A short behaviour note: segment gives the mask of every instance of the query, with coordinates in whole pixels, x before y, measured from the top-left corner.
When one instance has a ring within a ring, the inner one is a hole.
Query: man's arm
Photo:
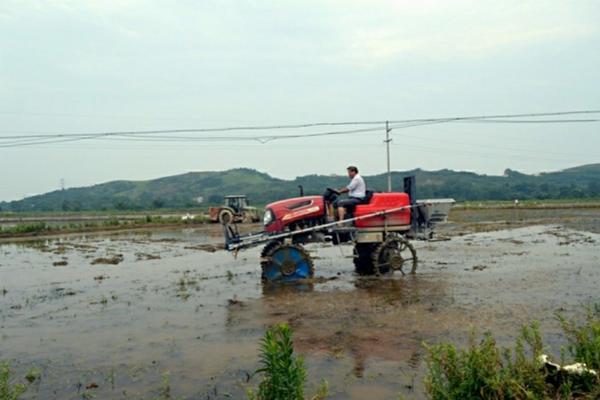
[[[346,193],[350,191],[355,189],[358,184],[358,180],[354,178],[353,178],[347,186],[343,188],[338,189],[338,192],[342,193]]]

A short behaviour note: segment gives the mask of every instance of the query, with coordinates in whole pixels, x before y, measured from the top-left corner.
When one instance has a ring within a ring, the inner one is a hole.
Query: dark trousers
[[[339,199],[334,202],[334,207],[337,208],[341,207],[345,208],[348,212],[353,213],[355,209],[355,207],[363,202],[363,200],[362,199],[350,197],[351,198],[343,199]]]
[[[329,203],[333,203],[334,208],[344,207],[348,212],[352,213],[357,205],[364,203],[364,199],[354,198],[355,197],[350,197],[346,199],[339,199],[337,194],[327,188],[323,196],[325,201]]]

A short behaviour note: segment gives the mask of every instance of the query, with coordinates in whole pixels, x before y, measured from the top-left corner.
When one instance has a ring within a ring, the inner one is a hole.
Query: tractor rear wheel
[[[219,212],[218,217],[219,222],[224,225],[227,224],[232,223],[234,219],[234,215],[233,214],[230,210],[224,209]]]
[[[274,241],[267,244],[263,250],[261,256],[262,280],[266,282],[292,282],[300,280],[312,278],[314,274],[314,268],[312,260],[309,254],[301,245],[282,243]]]
[[[354,258],[353,260],[355,268],[355,272],[360,275],[370,275],[374,274],[374,270],[372,258],[372,254],[377,244],[375,243],[356,243],[354,247],[353,254]]]
[[[416,251],[410,242],[404,237],[397,235],[390,235],[372,252],[372,259],[374,271],[376,275],[392,273],[393,271],[398,270],[403,274],[405,273],[404,268],[410,268],[410,273],[415,273],[417,266],[417,258]]]

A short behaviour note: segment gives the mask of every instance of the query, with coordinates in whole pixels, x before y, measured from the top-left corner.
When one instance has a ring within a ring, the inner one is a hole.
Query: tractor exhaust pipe
[[[304,196],[304,192],[303,185],[298,185],[299,190],[299,194],[301,198],[302,197]]]
[[[416,206],[417,202],[416,195],[416,176],[409,176],[404,178],[404,193],[408,194],[410,199],[411,211],[411,230],[415,235],[418,230],[418,209]]]

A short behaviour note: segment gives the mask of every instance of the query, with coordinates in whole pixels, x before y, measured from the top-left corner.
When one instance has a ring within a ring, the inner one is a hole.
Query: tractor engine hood
[[[325,214],[325,208],[324,201],[322,196],[303,196],[279,201],[268,204],[265,208],[264,219],[265,230],[268,232],[278,232],[282,231],[288,226],[300,220],[323,217]]]

